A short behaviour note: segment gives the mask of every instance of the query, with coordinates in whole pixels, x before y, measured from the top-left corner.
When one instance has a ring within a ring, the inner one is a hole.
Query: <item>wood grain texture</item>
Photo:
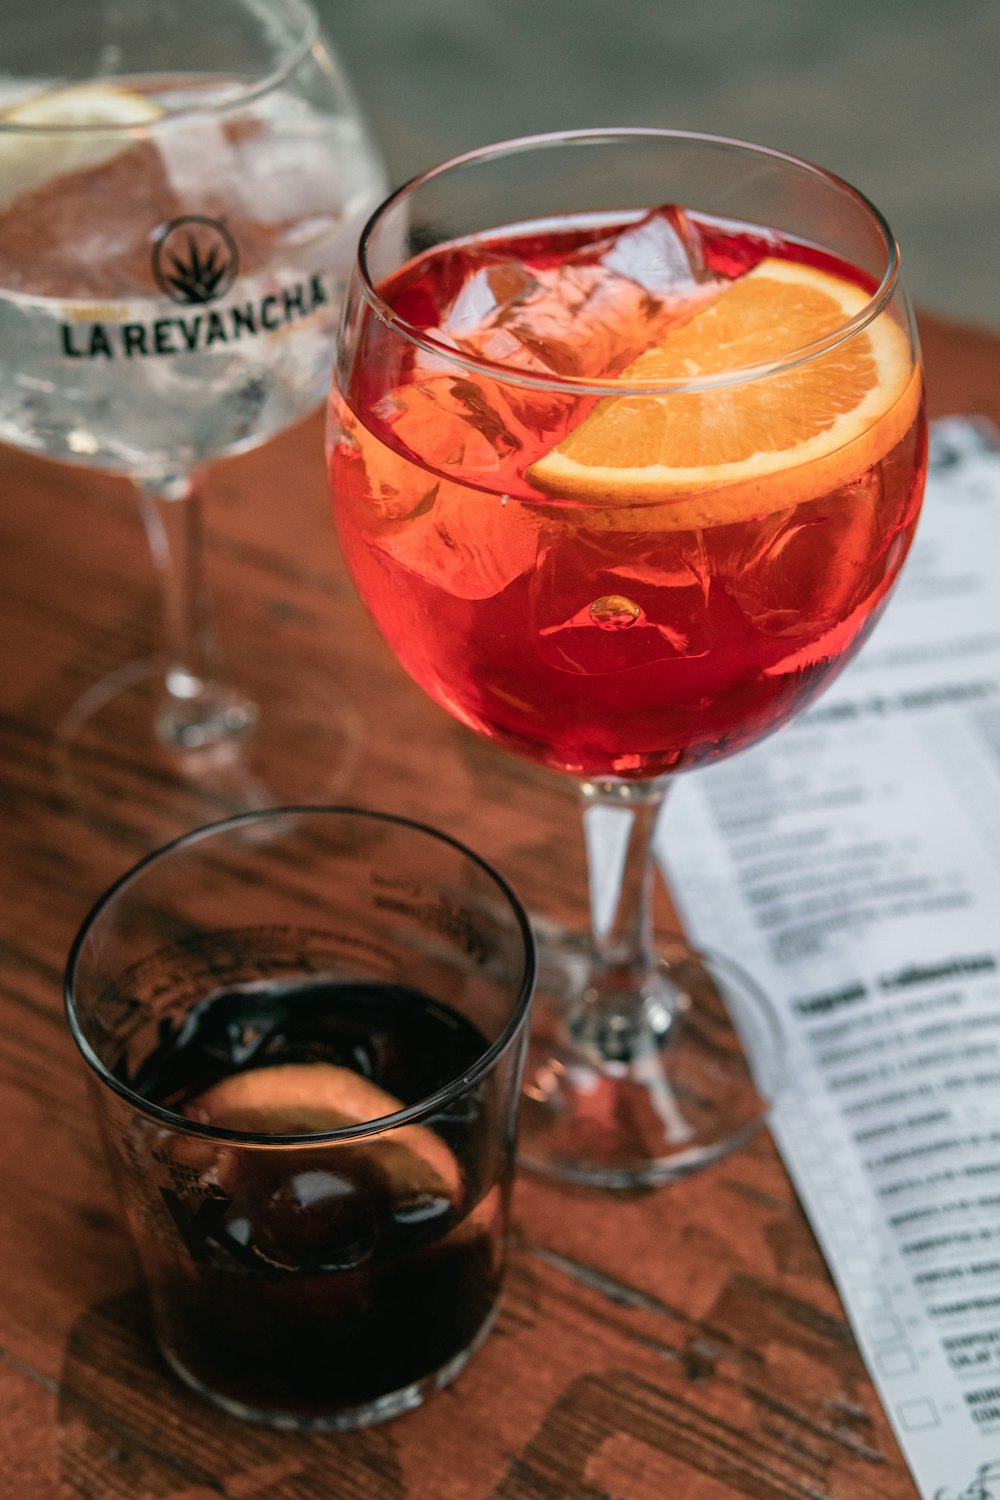
[[[614,1199],[521,1179],[516,1198],[507,1295],[499,1328],[454,1387],[392,1425],[349,1436],[295,1436],[252,1429],[207,1408],[164,1371],[148,1340],[136,1279],[91,1121],[85,1077],[63,1022],[60,987],[67,947],[93,899],[140,855],[198,818],[198,800],[144,763],[127,736],[94,746],[70,799],[53,763],[53,737],[64,713],[97,678],[156,648],[157,594],[137,510],[124,484],[4,452],[0,536],[0,1159],[0,1500],[210,1500],[662,1500],[912,1500],[915,1491],[863,1366],[825,1266],[768,1136],[707,1173],[656,1193]],[[318,764],[322,763],[323,705],[343,693],[356,712],[362,746],[343,800],[429,820],[475,846],[514,882],[527,903],[564,922],[583,921],[586,878],[573,788],[482,743],[431,705],[400,671],[361,612],[336,553],[322,480],[320,420],[314,418],[261,452],[220,466],[207,480],[208,566],[223,642],[232,653],[266,638],[260,670],[287,693],[313,694]],[[931,320],[923,327],[932,414],[976,410],[1000,419],[1000,339]]]

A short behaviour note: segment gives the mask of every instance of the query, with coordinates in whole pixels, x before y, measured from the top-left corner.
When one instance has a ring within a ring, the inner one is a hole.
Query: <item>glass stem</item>
[[[629,1062],[649,1050],[651,1038],[662,1044],[676,1009],[655,948],[653,920],[654,863],[653,840],[670,782],[667,777],[643,783],[614,780],[584,781],[581,786],[591,905],[591,964],[587,985],[568,1021],[575,1042],[602,1062]]]
[[[156,724],[161,740],[178,749],[199,749],[214,745],[246,729],[254,717],[253,709],[220,681],[217,652],[203,568],[202,502],[191,476],[183,472],[143,477],[138,484],[142,513],[152,556],[161,578],[167,665],[164,681],[164,696]]]

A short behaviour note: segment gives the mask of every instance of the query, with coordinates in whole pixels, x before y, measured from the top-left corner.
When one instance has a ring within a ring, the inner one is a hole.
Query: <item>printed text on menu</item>
[[[662,823],[657,853],[690,936],[740,959],[776,1001],[789,1035],[789,1084],[773,1116],[773,1131],[839,1287],[857,1338],[922,1496],[932,1500],[1000,1500],[1000,594],[995,585],[1000,552],[1000,458],[991,433],[976,423],[954,420],[936,425],[924,515],[902,582],[866,649],[814,709],[769,742],[679,784]]]

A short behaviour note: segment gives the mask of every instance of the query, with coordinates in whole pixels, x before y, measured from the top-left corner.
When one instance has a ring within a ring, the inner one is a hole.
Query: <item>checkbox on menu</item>
[[[855,1298],[859,1307],[863,1310],[879,1309],[886,1306],[889,1301],[887,1289],[881,1284],[875,1282],[855,1289]]]
[[[800,1158],[804,1163],[817,1164],[826,1162],[829,1155],[829,1148],[826,1143],[814,1139],[810,1137],[796,1142],[796,1149]]]
[[[902,1427],[908,1431],[917,1431],[939,1426],[940,1420],[936,1407],[930,1399],[920,1399],[901,1403],[896,1409]]]
[[[895,1348],[882,1351],[877,1357],[876,1362],[881,1373],[887,1376],[896,1376],[913,1373],[917,1370],[918,1366],[914,1351],[908,1346],[902,1345]]]
[[[871,1340],[875,1343],[884,1343],[903,1338],[903,1326],[899,1319],[892,1315],[874,1315],[867,1324],[867,1329]]]

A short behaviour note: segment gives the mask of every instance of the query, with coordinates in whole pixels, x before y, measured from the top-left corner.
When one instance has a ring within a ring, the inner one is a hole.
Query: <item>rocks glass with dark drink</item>
[[[91,1071],[98,1116],[150,1302],[156,1338],[167,1361],[186,1383],[236,1416],[286,1428],[350,1428],[385,1419],[416,1405],[456,1375],[493,1324],[499,1294],[516,1109],[535,962],[529,928],[520,903],[496,873],[455,841],[417,824],[355,809],[297,809],[247,815],[197,831],[148,858],[107,893],[88,918],[72,950],[67,979],[69,1025]]]

